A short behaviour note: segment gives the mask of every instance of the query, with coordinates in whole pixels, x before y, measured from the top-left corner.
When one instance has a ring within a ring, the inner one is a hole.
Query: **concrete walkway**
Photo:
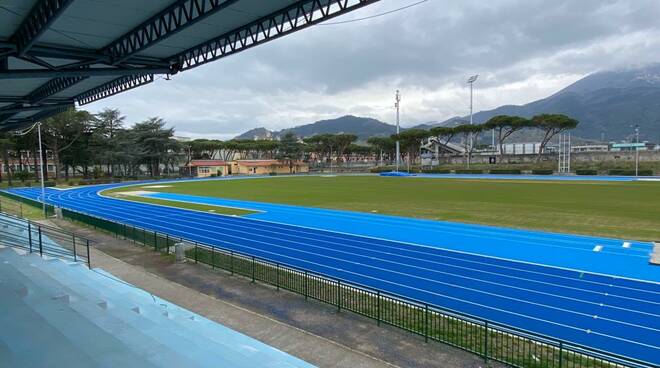
[[[372,320],[347,312],[338,312],[334,307],[314,301],[307,301],[301,296],[274,288],[204,266],[190,263],[175,264],[172,256],[162,255],[144,247],[63,220],[52,220],[55,225],[87,237],[96,242],[91,252],[92,266],[101,268],[130,283],[153,294],[318,366],[323,367],[410,367],[477,368],[494,366],[485,363],[481,357],[438,343],[424,343],[423,339],[390,326],[379,326]]]

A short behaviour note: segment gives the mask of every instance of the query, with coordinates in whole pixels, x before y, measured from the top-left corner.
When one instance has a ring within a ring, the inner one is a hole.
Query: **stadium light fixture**
[[[470,77],[467,81],[470,87],[470,125],[473,125],[473,87],[474,81],[475,83],[479,76],[478,74]],[[473,135],[471,132],[469,135],[468,150],[467,154],[468,154],[467,165],[468,169],[470,166],[471,154],[473,143]]]

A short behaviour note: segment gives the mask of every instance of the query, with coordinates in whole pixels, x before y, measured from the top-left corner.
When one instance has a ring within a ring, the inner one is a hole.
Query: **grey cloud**
[[[495,103],[526,103],[497,95],[498,88],[533,78],[574,78],[598,70],[638,63],[658,61],[657,50],[660,45],[660,2],[655,0],[565,0],[561,1],[519,0],[484,1],[431,0],[418,6],[371,20],[337,25],[319,25],[176,76],[166,84],[159,80],[156,87],[146,87],[94,104],[96,110],[108,105],[121,108],[130,120],[158,114],[189,132],[239,132],[257,125],[280,128],[346,113],[360,114],[389,119],[391,113],[386,107],[392,101],[361,101],[370,96],[379,96],[387,89],[419,90],[428,92],[408,110],[417,115],[408,117],[417,121],[442,120],[463,111],[455,102],[462,97],[441,92],[454,90],[460,95],[466,77],[475,73],[483,75],[478,87],[492,92],[483,99]],[[333,21],[357,18],[380,13],[413,1],[384,1]],[[528,84],[511,96],[531,96],[539,88]]]

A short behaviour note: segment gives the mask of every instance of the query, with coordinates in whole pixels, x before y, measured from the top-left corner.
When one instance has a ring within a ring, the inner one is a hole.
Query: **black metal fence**
[[[32,253],[37,253],[42,256],[46,255],[76,262],[85,262],[91,269],[90,244],[90,240],[82,236],[53,227],[28,220],[7,212],[3,212],[0,216],[0,244],[9,247],[19,248]],[[7,209],[6,205],[2,210]]]
[[[248,278],[254,282],[260,282],[298,294],[304,297],[332,305],[339,311],[345,310],[373,319],[379,324],[388,324],[421,336],[427,341],[438,341],[482,356],[486,361],[491,360],[517,367],[570,368],[609,367],[652,368],[653,364],[597,350],[475,317],[365,286],[232,250],[171,236],[164,233],[124,224],[69,210],[62,210],[64,217],[110,233],[118,237],[151,247],[156,251],[171,253],[176,243],[184,243],[186,257],[192,261]]]

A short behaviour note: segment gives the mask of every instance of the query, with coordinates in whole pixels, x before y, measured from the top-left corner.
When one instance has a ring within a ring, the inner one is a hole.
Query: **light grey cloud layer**
[[[522,0],[430,0],[415,7],[365,21],[333,25],[319,25],[213,63],[176,75],[170,82],[160,79],[150,85],[87,106],[93,111],[108,107],[118,108],[133,122],[152,116],[162,116],[183,135],[229,138],[248,129],[260,126],[277,129],[347,114],[369,116],[390,122],[394,120],[393,97],[395,88],[403,91],[402,118],[406,125],[445,119],[468,112],[468,91],[464,82],[469,75],[481,74],[475,88],[475,103],[477,110],[493,108],[503,104],[520,104],[544,97],[593,71],[631,66],[660,61],[660,0],[566,0],[562,1]],[[415,2],[411,0],[385,0],[335,20],[343,21],[381,13]]]

